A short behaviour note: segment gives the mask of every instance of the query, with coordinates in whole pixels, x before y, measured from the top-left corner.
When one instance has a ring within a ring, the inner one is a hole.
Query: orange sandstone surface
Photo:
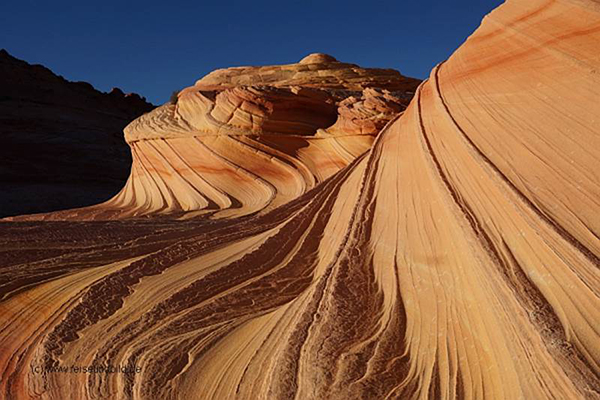
[[[180,93],[177,104],[164,106],[132,123],[125,132],[135,157],[129,184],[112,204],[114,221],[81,221],[85,208],[68,221],[3,222],[0,236],[0,396],[13,399],[591,399],[600,398],[600,3],[590,0],[509,0],[486,17],[478,30],[419,87],[408,108],[385,124],[366,153],[357,148],[342,157],[340,139],[347,128],[354,138],[369,137],[396,105],[392,89],[355,85],[360,72],[342,72],[343,82],[326,72],[318,74],[332,91],[320,91],[318,82],[296,87],[303,68],[335,62],[325,55],[311,56],[294,66],[216,71]],[[117,365],[140,369],[121,373],[60,373],[52,368]],[[183,192],[198,211],[195,217],[176,212],[169,218],[165,210],[184,210]],[[216,202],[211,193],[221,193],[223,204],[202,215],[203,200]],[[324,156],[339,161],[338,169],[324,170]],[[281,135],[302,143],[293,153]],[[191,171],[196,171],[197,189],[189,190]],[[259,75],[265,86],[246,84]],[[237,208],[226,205],[227,197],[239,200]],[[356,92],[340,100],[345,89]],[[326,111],[335,103],[338,115]]]
[[[15,220],[101,220],[158,215],[182,218],[209,216],[213,218],[228,218],[269,211],[307,192],[343,168],[370,148],[375,136],[385,124],[406,108],[421,80],[403,77],[397,70],[362,68],[357,65],[339,62],[330,56],[318,53],[309,55],[296,64],[260,67],[237,67],[214,71],[179,93],[176,99],[133,121],[125,130],[125,138],[131,149],[133,160],[130,177],[121,192],[110,200],[97,206],[55,213],[16,217]]]

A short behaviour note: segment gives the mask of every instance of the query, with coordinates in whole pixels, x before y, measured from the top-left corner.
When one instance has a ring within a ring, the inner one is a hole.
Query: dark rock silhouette
[[[137,94],[125,94],[116,87],[109,93],[100,92],[87,82],[71,82],[40,65],[33,65],[13,57],[5,50],[0,50],[0,161],[0,217],[58,210],[89,205],[105,200],[117,193],[127,179],[131,164],[130,151],[123,138],[123,129],[130,121],[155,107]]]

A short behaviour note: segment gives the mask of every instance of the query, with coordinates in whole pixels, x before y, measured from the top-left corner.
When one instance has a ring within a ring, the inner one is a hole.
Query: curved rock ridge
[[[402,76],[398,71],[390,69],[361,68],[356,65],[336,61],[333,57],[317,53],[309,55],[297,64],[257,67],[238,67],[216,70],[180,92],[174,105],[169,104],[136,120],[125,129],[125,137],[129,144],[140,140],[221,135],[235,136],[252,135],[292,135],[313,136],[318,129],[325,129],[334,124],[338,118],[347,116],[336,111],[345,109],[342,104],[349,99],[359,99],[368,114],[380,113],[380,119],[388,121],[407,106],[420,81]],[[373,135],[379,131],[380,127],[367,132]],[[380,104],[374,106],[374,100],[377,96]],[[360,111],[353,119],[362,118]]]
[[[205,214],[214,218],[240,216],[258,212],[266,212],[303,194],[341,169],[370,148],[374,137],[389,120],[406,108],[420,81],[403,76],[395,70],[365,69],[352,64],[340,63],[330,56],[312,53],[298,64],[264,67],[239,67],[215,71],[179,93],[176,99],[135,120],[125,128],[125,138],[131,148],[133,159],[131,174],[123,190],[108,202],[93,207],[43,215],[25,216],[18,219],[107,219],[158,214],[176,214],[186,218]]]
[[[307,193],[270,212],[229,219],[173,221],[160,219],[96,222],[4,223],[0,238],[0,304],[0,396],[16,400],[37,398],[128,399],[595,399],[600,397],[600,116],[600,14],[595,1],[510,0],[485,18],[479,29],[421,85],[409,107],[381,130],[371,149]],[[123,365],[140,368],[136,373],[56,373],[51,367]]]
[[[302,59],[299,63],[286,65],[237,67],[215,70],[196,82],[195,86],[206,88],[230,88],[239,86],[260,84],[281,87],[301,86],[322,89],[333,89],[361,91],[367,87],[383,88],[393,91],[414,91],[415,85],[419,80],[405,77],[395,69],[363,68],[355,64],[339,62],[334,57],[319,53],[314,53]]]

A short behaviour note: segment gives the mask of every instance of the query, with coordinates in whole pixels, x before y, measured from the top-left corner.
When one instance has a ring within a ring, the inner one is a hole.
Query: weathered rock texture
[[[122,129],[135,118],[150,110],[154,107],[136,94],[126,95],[117,88],[107,94],[95,90],[90,84],[83,82],[68,82],[41,65],[32,65],[11,56],[4,50],[0,50],[0,192],[0,217],[38,212],[45,212],[94,204],[110,198],[122,188],[130,170],[131,160],[130,151],[122,137]]]
[[[178,94],[177,98],[132,122],[124,131],[133,156],[133,164],[130,177],[122,191],[108,202],[91,208],[20,218],[25,219],[107,219],[156,215],[177,215],[188,218],[205,213],[215,218],[239,216],[268,211],[305,193],[347,165],[370,148],[375,136],[386,123],[406,108],[420,81],[402,76],[399,72],[389,69],[365,69],[353,64],[342,63],[327,55],[313,53],[297,64],[262,67],[238,67],[214,71]]]
[[[6,223],[0,232],[2,276],[0,311],[0,393],[9,398],[28,398],[243,399],[597,399],[600,395],[600,129],[600,7],[593,1],[511,0],[486,17],[480,29],[446,62],[436,67],[403,115],[382,129],[371,150],[307,193],[267,213],[228,219],[212,219],[87,222]],[[40,373],[37,368],[92,364],[136,365],[142,372],[127,374]]]

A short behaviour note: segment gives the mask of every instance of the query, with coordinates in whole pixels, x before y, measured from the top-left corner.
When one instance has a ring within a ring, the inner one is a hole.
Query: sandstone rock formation
[[[600,113],[600,6],[593,0],[510,0],[485,18],[480,28],[420,86],[410,106],[380,132],[371,149],[307,193],[267,213],[220,219],[159,219],[92,222],[4,223],[0,234],[0,394],[12,399],[48,398],[359,399],[597,399],[600,395],[600,127],[597,120]],[[58,373],[48,368],[108,364],[140,367],[139,373]]]
[[[99,92],[86,82],[68,82],[41,65],[32,65],[11,56],[4,50],[0,50],[0,191],[0,217],[38,212],[45,212],[94,204],[110,198],[121,189],[130,171],[131,158],[129,149],[122,137],[122,129],[132,120],[154,107],[136,94],[125,95],[120,89],[114,89],[109,93]]]
[[[133,156],[133,164],[130,177],[122,191],[110,201],[94,207],[44,215],[26,216],[18,219],[109,219],[155,215],[176,215],[187,218],[206,214],[214,218],[231,217],[269,211],[305,193],[341,169],[369,149],[375,136],[384,125],[407,106],[420,80],[405,77],[395,70],[364,68],[336,61],[332,56],[313,53],[296,64],[264,67],[238,67],[214,71],[179,93],[175,101],[166,104],[132,122],[124,132]]]

